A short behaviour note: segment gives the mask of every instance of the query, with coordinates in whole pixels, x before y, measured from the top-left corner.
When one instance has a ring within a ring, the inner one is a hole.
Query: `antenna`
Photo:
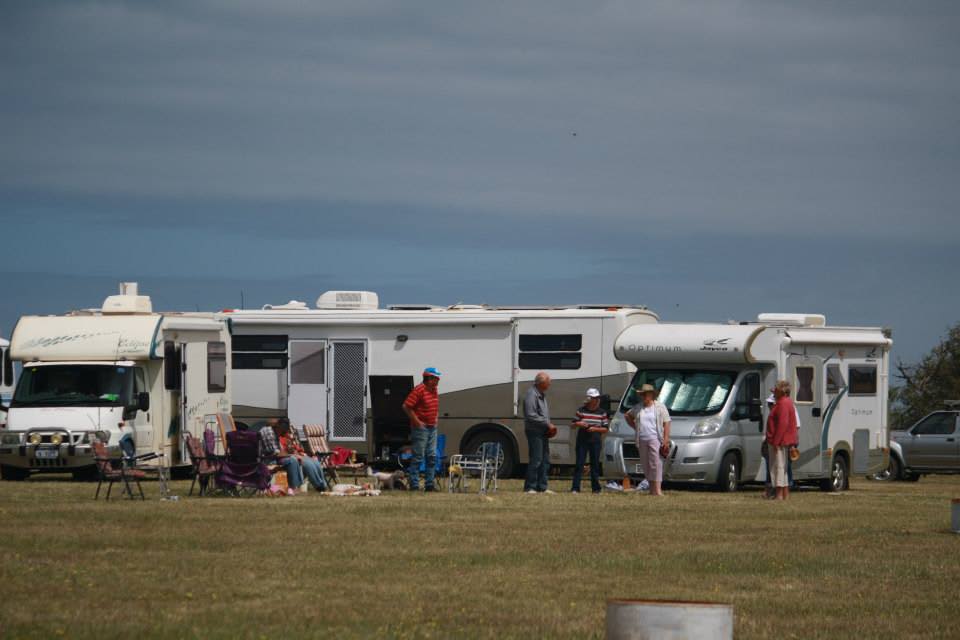
[[[244,292],[241,288],[240,292],[241,302],[240,308],[242,311],[245,307],[244,296]]]

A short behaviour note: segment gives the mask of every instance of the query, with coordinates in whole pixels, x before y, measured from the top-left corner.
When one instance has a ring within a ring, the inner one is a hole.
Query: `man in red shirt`
[[[786,500],[789,495],[789,484],[787,474],[787,459],[789,447],[798,445],[797,423],[795,406],[789,396],[790,392],[790,383],[785,380],[778,380],[773,390],[776,402],[768,417],[766,432],[766,439],[768,446],[771,483],[775,490],[775,496],[777,500]]]
[[[403,404],[403,409],[411,423],[411,437],[413,453],[408,471],[411,490],[419,490],[420,468],[421,460],[425,460],[425,491],[431,492],[436,490],[435,485],[437,434],[439,407],[438,387],[441,374],[435,367],[429,367],[423,371],[422,383],[413,389]]]

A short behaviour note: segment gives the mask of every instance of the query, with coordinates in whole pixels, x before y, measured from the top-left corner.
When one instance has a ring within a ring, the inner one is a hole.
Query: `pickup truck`
[[[937,473],[960,473],[960,407],[951,404],[951,409],[936,411],[924,417],[907,430],[901,431],[892,431],[890,435],[890,446],[889,467],[883,475],[886,479],[916,481],[921,475]]]

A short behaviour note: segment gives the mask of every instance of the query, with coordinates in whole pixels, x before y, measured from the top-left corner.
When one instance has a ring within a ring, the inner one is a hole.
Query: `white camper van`
[[[663,324],[628,327],[615,341],[616,358],[636,364],[637,371],[621,403],[604,446],[604,461],[628,474],[643,473],[632,430],[622,416],[637,401],[635,389],[645,383],[654,384],[672,416],[671,449],[664,470],[665,481],[718,485],[722,490],[734,491],[740,483],[764,479],[761,453],[767,410],[764,401],[777,379],[788,379],[800,418],[800,459],[792,465],[798,482],[818,482],[824,490],[842,490],[848,487],[849,473],[868,474],[886,467],[888,452],[887,402],[890,340],[887,331],[876,328],[826,326],[824,316],[800,314],[761,314],[756,323],[726,324]]]
[[[441,434],[445,434],[447,455],[476,450],[485,441],[500,441],[504,452],[503,475],[512,474],[527,458],[521,400],[537,371],[548,371],[555,380],[548,397],[560,432],[551,443],[551,462],[572,465],[575,453],[568,424],[589,386],[619,399],[632,373],[632,364],[614,358],[613,338],[630,325],[657,322],[657,316],[646,308],[623,306],[536,308],[514,308],[461,305],[446,307],[401,304],[382,309],[374,292],[340,292],[323,293],[312,310],[303,302],[225,313],[232,334],[233,416],[249,426],[269,417],[288,416],[294,425],[319,423],[327,425],[331,443],[354,449],[368,459],[389,457],[409,440],[409,425],[400,405],[428,365],[441,369]]]
[[[6,421],[6,408],[12,394],[15,382],[15,372],[12,360],[9,354],[9,343],[5,338],[0,338],[0,429],[4,428]]]
[[[179,439],[185,431],[200,436],[206,424],[216,424],[216,414],[229,412],[228,393],[230,374],[226,359],[230,347],[226,325],[212,314],[188,313],[154,313],[149,296],[137,296],[136,283],[123,283],[120,295],[107,297],[102,309],[77,311],[60,316],[25,316],[20,319],[11,338],[10,353],[23,367],[8,410],[8,424],[0,436],[0,470],[4,479],[23,480],[33,471],[72,472],[79,477],[90,473],[93,463],[91,444],[96,438],[115,448],[124,433],[133,436],[138,453],[163,452],[165,467],[188,464],[187,454]]]

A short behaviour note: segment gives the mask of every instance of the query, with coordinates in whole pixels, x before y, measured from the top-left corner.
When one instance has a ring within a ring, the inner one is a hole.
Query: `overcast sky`
[[[919,358],[960,315],[960,215],[960,4],[953,2],[757,2],[710,0],[699,2],[438,2],[191,0],[180,2],[3,2],[0,6],[0,333],[8,334],[18,315],[97,306],[119,280],[136,279],[160,308],[215,309],[269,303],[315,299],[324,289],[363,288],[380,292],[382,302],[512,303],[623,302],[648,304],[666,320],[750,319],[763,310],[825,312],[829,322],[892,326],[899,357]]]

